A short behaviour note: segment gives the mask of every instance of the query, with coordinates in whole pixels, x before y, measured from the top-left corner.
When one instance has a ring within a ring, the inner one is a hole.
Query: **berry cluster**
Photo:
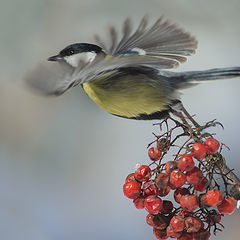
[[[157,239],[175,238],[179,240],[205,240],[209,239],[212,227],[214,234],[219,230],[222,231],[221,217],[225,214],[232,214],[235,209],[235,200],[228,192],[229,173],[225,174],[219,159],[222,159],[220,143],[214,138],[200,134],[199,129],[195,129],[190,125],[183,124],[173,119],[172,120],[177,125],[169,130],[168,125],[167,126],[168,131],[160,136],[155,136],[156,140],[149,145],[148,156],[152,162],[148,165],[139,165],[135,172],[128,175],[125,181],[123,188],[124,195],[132,200],[137,209],[145,209],[148,213],[146,220],[147,224],[153,227],[153,233]],[[168,152],[171,147],[179,147],[178,151],[173,160],[163,163],[163,158]],[[174,145],[179,136],[189,136],[181,147]],[[183,129],[183,134],[179,134],[172,140],[173,131],[180,127]],[[220,176],[225,186],[225,192],[221,191],[221,187],[215,175]],[[169,200],[161,199],[168,195],[172,190],[175,203]],[[156,141],[156,147],[149,146]],[[163,120],[166,124],[168,120]],[[175,207],[176,203],[180,205]],[[159,128],[162,129],[162,124]]]

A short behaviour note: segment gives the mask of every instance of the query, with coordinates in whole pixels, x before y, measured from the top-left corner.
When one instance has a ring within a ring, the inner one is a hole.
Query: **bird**
[[[69,45],[62,50],[58,54],[47,58],[51,63],[40,64],[26,76],[26,81],[34,88],[47,95],[61,95],[73,87],[80,86],[94,102],[104,110],[113,115],[127,119],[146,120],[163,119],[171,113],[181,110],[182,104],[179,92],[182,89],[193,86],[199,83],[211,80],[240,77],[240,67],[217,68],[198,71],[188,71],[178,72],[170,71],[169,69],[175,68],[186,61],[188,56],[192,56],[197,48],[197,42],[196,38],[175,24],[161,17],[150,26],[148,16],[144,16],[140,21],[139,25],[134,29],[131,19],[127,18],[123,23],[120,38],[119,32],[115,27],[111,26],[108,33],[109,39],[108,43],[104,42],[99,35],[95,35],[95,41],[92,43],[78,42]]]

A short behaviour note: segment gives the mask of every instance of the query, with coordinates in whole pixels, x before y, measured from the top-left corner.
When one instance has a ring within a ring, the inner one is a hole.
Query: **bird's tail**
[[[183,85],[193,84],[200,83],[198,82],[205,81],[213,80],[224,79],[229,78],[240,77],[240,67],[232,67],[228,68],[219,68],[201,71],[190,71],[178,73],[176,73],[174,83],[175,87],[179,88],[183,87],[187,87]]]

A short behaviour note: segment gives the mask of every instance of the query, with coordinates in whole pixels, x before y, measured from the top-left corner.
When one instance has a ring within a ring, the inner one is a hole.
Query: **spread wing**
[[[188,33],[183,30],[170,22],[165,20],[161,17],[150,27],[148,27],[148,18],[146,15],[141,21],[139,25],[135,31],[133,31],[131,20],[128,17],[124,22],[122,30],[122,36],[120,40],[118,37],[118,32],[114,27],[110,27],[109,34],[110,32],[110,40],[111,42],[108,48],[97,34],[95,37],[96,41],[103,47],[108,51],[108,53],[114,56],[131,55],[131,54],[146,55],[150,57],[169,60],[174,61],[178,64],[186,61],[186,56],[194,54],[197,47],[197,42],[195,38]]]
[[[103,58],[99,56],[93,62],[89,64],[84,66],[80,65],[76,68],[72,68],[66,65],[62,62],[58,63],[47,63],[38,65],[34,70],[28,73],[25,77],[25,81],[34,89],[41,93],[48,95],[59,95],[63,93],[70,88],[83,83],[92,81],[100,77],[104,77],[104,79],[112,77],[118,73],[118,69],[120,68],[124,70],[124,68],[135,67],[148,67],[152,68],[161,69],[172,67],[175,67],[176,62],[166,59],[162,59],[154,58],[147,56],[130,55],[130,56]]]

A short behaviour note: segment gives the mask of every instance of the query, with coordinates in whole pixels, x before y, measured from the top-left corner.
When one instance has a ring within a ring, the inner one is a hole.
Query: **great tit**
[[[240,74],[240,67],[235,67],[216,69],[202,71],[170,72],[165,69],[175,68],[181,63],[185,62],[187,56],[194,54],[197,47],[197,42],[195,38],[180,28],[160,17],[152,26],[148,27],[148,20],[146,15],[141,21],[137,29],[133,31],[132,24],[129,18],[125,20],[122,30],[122,36],[119,40],[117,30],[113,27],[110,28],[110,43],[107,45],[101,40],[99,36],[95,36],[96,44],[84,43],[75,43],[66,47],[56,55],[48,58],[49,61],[57,62],[58,64],[43,65],[36,68],[33,72],[28,75],[27,80],[31,85],[46,94],[59,95],[63,93],[74,86],[81,85],[90,98],[105,111],[117,116],[132,119],[143,119],[147,120],[164,118],[181,103],[179,97],[179,89],[191,86],[202,81],[238,77]]]

